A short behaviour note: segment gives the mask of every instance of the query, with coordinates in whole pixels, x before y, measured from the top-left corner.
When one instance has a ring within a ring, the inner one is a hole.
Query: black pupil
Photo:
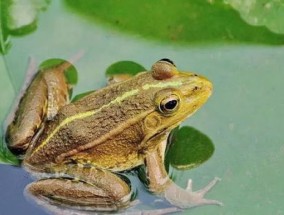
[[[165,104],[165,109],[167,110],[171,110],[175,108],[177,104],[177,100],[172,100],[168,102]]]

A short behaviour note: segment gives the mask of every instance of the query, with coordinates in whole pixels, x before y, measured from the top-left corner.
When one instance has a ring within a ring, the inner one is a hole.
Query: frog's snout
[[[213,89],[213,85],[211,81],[210,81],[206,78],[202,76],[199,76],[200,80],[201,78],[200,83],[200,88],[209,93],[209,97],[212,93]]]
[[[203,96],[208,97],[212,94],[213,88],[213,83],[203,76],[192,73],[186,73],[188,74],[183,73],[183,75],[187,76],[187,77],[184,82],[182,89],[183,94],[185,97],[192,96]]]
[[[198,77],[195,82],[194,80],[191,90],[192,89],[190,93],[191,95],[190,97],[194,96],[197,99],[204,102],[211,96],[213,89],[213,84],[206,78],[202,76],[198,76]]]

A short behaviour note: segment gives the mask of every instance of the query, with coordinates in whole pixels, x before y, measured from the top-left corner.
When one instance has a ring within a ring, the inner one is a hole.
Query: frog
[[[6,138],[10,150],[16,154],[21,155],[23,168],[38,179],[27,185],[25,189],[32,196],[50,203],[67,207],[98,211],[114,211],[123,210],[131,206],[133,199],[133,189],[130,182],[122,173],[142,166],[145,171],[148,191],[164,199],[174,206],[182,209],[205,205],[223,205],[219,201],[205,198],[205,194],[220,180],[216,177],[205,187],[197,191],[192,191],[192,180],[188,179],[188,184],[185,189],[176,184],[170,177],[166,170],[164,163],[166,149],[170,132],[205,104],[212,93],[213,85],[209,80],[202,76],[192,72],[179,71],[173,61],[166,57],[154,63],[149,71],[141,72],[132,77],[127,75],[123,78],[113,79],[107,86],[87,94],[73,102],[69,101],[69,92],[72,87],[68,82],[64,72],[69,68],[71,63],[64,62],[46,69],[42,69],[35,75],[19,103],[18,108],[13,119],[7,127]]]

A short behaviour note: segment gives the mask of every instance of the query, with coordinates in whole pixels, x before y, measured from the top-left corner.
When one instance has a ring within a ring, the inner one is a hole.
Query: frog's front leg
[[[52,68],[41,71],[39,71],[33,79],[20,101],[14,118],[7,128],[6,138],[9,147],[15,154],[23,153],[35,139],[33,139],[39,135],[40,128],[42,128],[45,120],[51,120],[57,113],[59,109],[67,103],[69,97],[68,92],[70,88],[64,74],[65,69],[66,69],[72,65],[68,61]]]
[[[164,154],[165,150],[166,140],[159,144],[159,145],[155,151],[151,152],[147,155],[145,160],[146,170],[147,177],[149,181],[148,184],[150,191],[161,195],[165,197],[171,204],[177,206],[181,208],[187,208],[194,207],[202,205],[222,205],[222,203],[218,201],[214,200],[205,199],[204,195],[220,180],[216,178],[213,180],[206,186],[204,188],[197,191],[192,191],[192,181],[190,180],[188,181],[188,185],[186,189],[184,189],[175,184],[169,177],[165,169],[164,164]]]
[[[61,178],[50,178],[37,181],[27,186],[26,191],[39,199],[47,200],[51,203],[59,205],[64,205],[70,207],[76,207],[82,209],[91,210],[114,211],[128,206],[131,198],[131,192],[130,185],[126,183],[123,179],[107,170],[103,170],[95,167],[88,167],[74,165],[67,167],[58,167],[55,171],[61,171]]]

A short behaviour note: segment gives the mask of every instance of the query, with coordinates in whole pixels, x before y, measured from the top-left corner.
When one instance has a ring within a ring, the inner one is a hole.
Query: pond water
[[[284,161],[284,140],[282,132],[284,128],[284,102],[283,98],[284,62],[284,36],[279,34],[267,33],[267,39],[242,41],[241,37],[235,41],[224,40],[199,42],[192,43],[184,41],[180,43],[174,39],[170,40],[153,38],[131,30],[125,32],[102,21],[104,17],[99,15],[95,21],[88,13],[84,14],[79,6],[77,13],[71,1],[41,1],[45,8],[44,12],[40,10],[36,22],[36,29],[21,36],[11,36],[10,41],[10,46],[0,58],[0,77],[1,96],[0,115],[3,122],[17,93],[21,89],[30,56],[38,63],[50,58],[58,58],[67,59],[80,52],[84,53],[81,59],[74,64],[79,72],[79,80],[74,90],[74,95],[104,86],[106,82],[105,71],[112,63],[123,60],[130,60],[138,63],[149,69],[154,62],[165,57],[172,59],[181,70],[194,71],[207,77],[214,83],[214,93],[205,106],[182,124],[192,126],[206,134],[213,142],[215,146],[215,151],[213,155],[207,162],[196,168],[184,171],[172,169],[172,173],[178,185],[185,187],[188,178],[192,178],[195,190],[204,186],[216,176],[222,179],[206,197],[224,202],[224,207],[212,206],[207,206],[190,209],[178,213],[189,214],[264,214],[284,214],[284,208],[283,203],[284,195],[282,191],[284,176],[282,169]],[[20,168],[2,164],[0,168],[0,214],[6,215],[21,214],[48,214],[44,209],[25,199],[23,192],[25,186],[32,181],[28,173]],[[144,199],[145,209],[156,209],[170,206],[165,204],[149,205],[155,198],[144,190],[139,182],[134,179],[138,191],[138,198]],[[261,33],[258,28],[240,21],[248,29]],[[137,14],[137,25],[141,25],[143,32],[143,27]],[[151,31],[159,31],[159,26]],[[270,37],[272,42],[268,42]]]

